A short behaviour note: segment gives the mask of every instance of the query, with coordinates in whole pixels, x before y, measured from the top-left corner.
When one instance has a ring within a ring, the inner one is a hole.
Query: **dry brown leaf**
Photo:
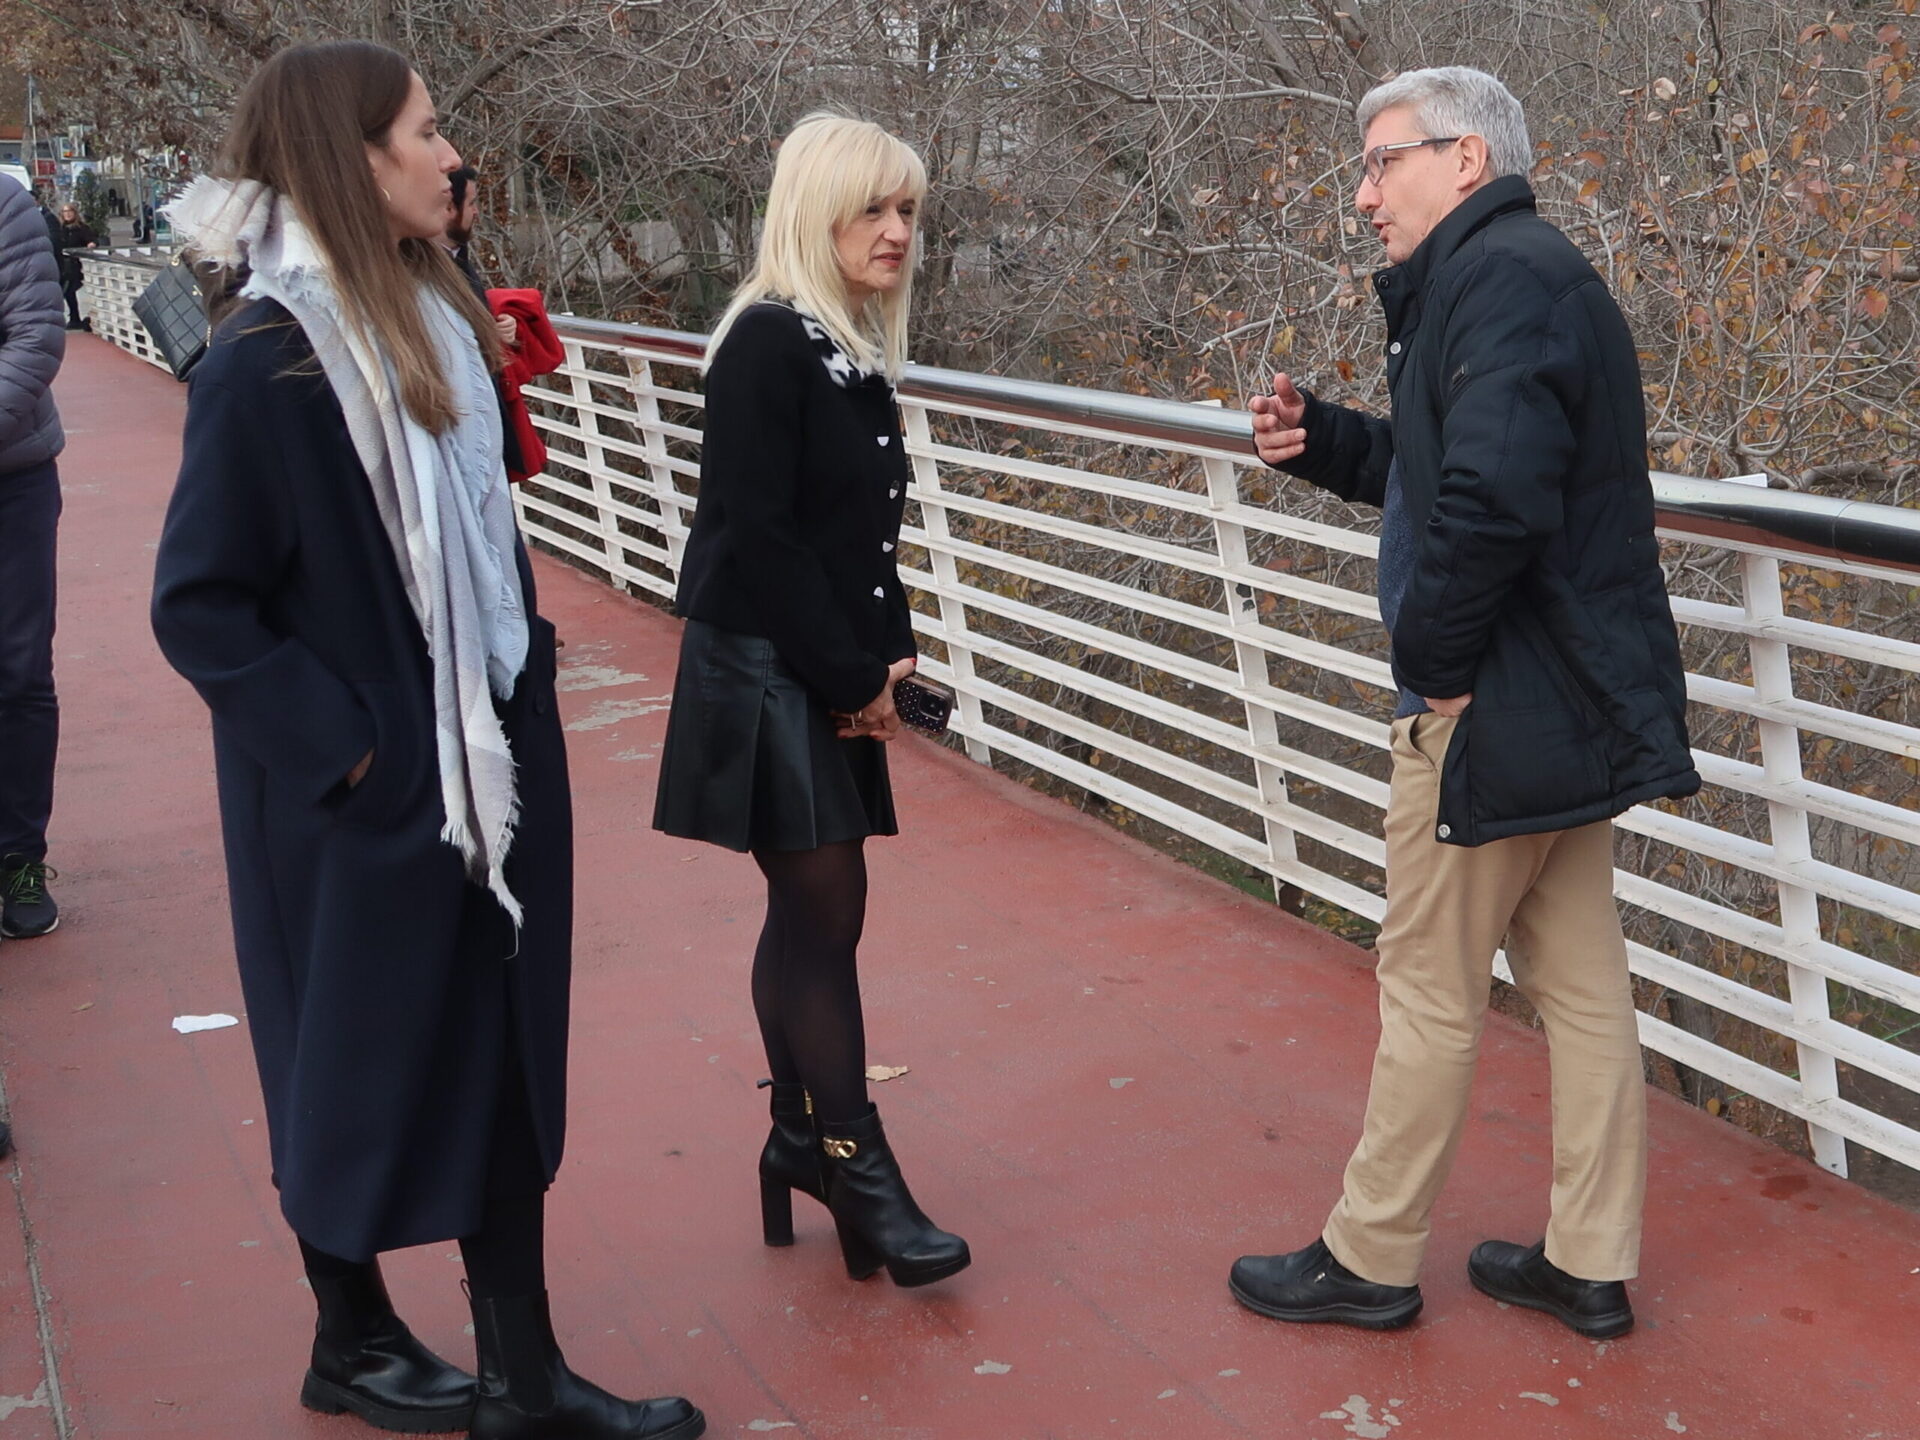
[[[909,1072],[909,1067],[903,1066],[890,1066],[877,1064],[869,1066],[866,1072],[866,1079],[873,1082],[883,1082],[897,1078]]]

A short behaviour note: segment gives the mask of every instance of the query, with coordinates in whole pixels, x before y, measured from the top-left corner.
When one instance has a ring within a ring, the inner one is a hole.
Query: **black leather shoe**
[[[348,1278],[309,1277],[320,1311],[310,1366],[299,1397],[306,1408],[325,1414],[351,1413],[378,1429],[415,1434],[456,1432],[467,1428],[475,1407],[476,1381],[429,1350],[415,1338],[393,1310],[377,1263],[369,1263],[361,1272]]]
[[[471,1423],[470,1440],[694,1440],[707,1429],[703,1413],[683,1398],[669,1397],[632,1401],[619,1398],[573,1374],[563,1358],[552,1329],[546,1293],[509,1299],[471,1299],[480,1369],[479,1395]]]
[[[1275,1256],[1245,1256],[1236,1261],[1230,1274],[1230,1290],[1240,1304],[1264,1316],[1297,1323],[1336,1323],[1374,1330],[1398,1329],[1410,1323],[1422,1311],[1423,1299],[1419,1286],[1392,1286],[1373,1283],[1356,1275],[1335,1259],[1323,1240],[1318,1239],[1303,1250]]]
[[[904,1287],[924,1286],[960,1272],[971,1263],[967,1241],[935,1226],[914,1201],[887,1140],[876,1109],[870,1106],[865,1116],[849,1122],[822,1122],[821,1129],[829,1203],[850,1277],[864,1280],[884,1266],[895,1284]]]
[[[1583,1336],[1594,1339],[1607,1339],[1623,1335],[1633,1328],[1634,1318],[1624,1281],[1589,1281],[1570,1275],[1545,1258],[1544,1241],[1529,1248],[1503,1241],[1487,1241],[1474,1248],[1467,1265],[1470,1282],[1484,1294],[1501,1302],[1549,1313]]]
[[[792,1194],[801,1192],[824,1204],[826,1200],[822,1153],[806,1090],[800,1084],[761,1080],[760,1088],[771,1088],[770,1108],[772,1127],[758,1164],[763,1222],[763,1238],[768,1246],[793,1245]]]

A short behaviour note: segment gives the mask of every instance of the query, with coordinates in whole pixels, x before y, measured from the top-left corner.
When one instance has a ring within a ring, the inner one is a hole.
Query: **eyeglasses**
[[[1434,146],[1452,145],[1462,137],[1445,137],[1413,140],[1374,146],[1365,152],[1363,159],[1363,168],[1367,180],[1378,186],[1384,175],[1388,157],[1394,153]]]

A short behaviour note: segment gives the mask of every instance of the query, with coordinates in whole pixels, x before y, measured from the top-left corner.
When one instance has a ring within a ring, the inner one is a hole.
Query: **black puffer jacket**
[[[1538,216],[1526,181],[1506,176],[1476,191],[1440,223],[1408,261],[1373,277],[1387,318],[1391,424],[1308,396],[1306,452],[1285,469],[1351,500],[1381,505],[1395,458],[1417,552],[1391,640],[1397,679],[1412,693],[1438,699],[1474,695],[1451,741],[1442,774],[1437,839],[1464,845],[1588,824],[1653,798],[1690,796],[1701,786],[1687,743],[1683,667],[1658,555],[1637,356],[1631,334],[1599,275],[1559,231]]]
[[[50,387],[63,359],[66,342],[65,317],[55,255],[38,207],[30,195],[12,179],[0,176],[0,476],[34,467],[59,456],[65,439]]]

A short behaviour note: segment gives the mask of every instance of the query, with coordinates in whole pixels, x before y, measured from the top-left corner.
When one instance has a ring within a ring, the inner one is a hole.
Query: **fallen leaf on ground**
[[[909,1067],[880,1065],[870,1065],[866,1071],[866,1079],[873,1082],[881,1082],[888,1081],[909,1073]]]

